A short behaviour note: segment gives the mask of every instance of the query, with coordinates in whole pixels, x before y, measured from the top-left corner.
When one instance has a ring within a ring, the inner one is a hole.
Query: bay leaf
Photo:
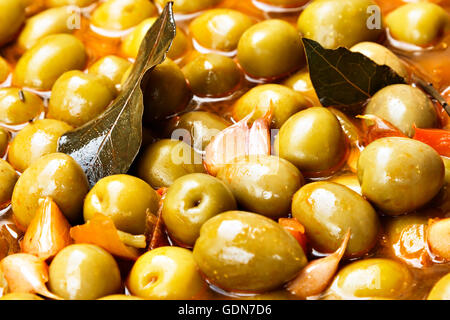
[[[91,187],[103,177],[127,172],[138,153],[142,142],[142,119],[144,107],[143,100],[143,89],[150,73],[155,66],[163,62],[176,34],[176,27],[171,2],[169,2],[164,9],[160,16],[155,22],[147,33],[141,44],[139,52],[133,68],[121,92],[108,109],[102,114],[81,127],[65,134],[58,140],[58,151],[68,154],[78,162],[85,172]]]
[[[323,106],[327,107],[331,106],[346,110],[350,109],[354,112],[359,112],[362,110],[354,110],[363,104],[368,99],[381,89],[392,84],[401,84],[406,83],[404,79],[388,66],[384,65],[379,65],[359,52],[353,52],[343,47],[336,49],[325,49],[317,42],[307,38],[302,38],[307,59],[311,80],[320,101]]]

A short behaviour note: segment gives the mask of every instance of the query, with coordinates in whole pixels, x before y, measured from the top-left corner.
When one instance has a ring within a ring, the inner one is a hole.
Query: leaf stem
[[[427,82],[424,80],[413,74],[412,79],[414,83],[415,83],[423,90],[439,102],[439,103],[444,109],[450,117],[450,107],[449,105],[445,99],[435,88],[431,82]]]

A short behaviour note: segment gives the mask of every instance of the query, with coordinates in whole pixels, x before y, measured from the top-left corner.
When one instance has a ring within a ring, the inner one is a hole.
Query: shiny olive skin
[[[194,173],[204,173],[205,171],[202,163],[202,159],[200,155],[194,151],[194,149],[187,144],[181,141],[164,139],[150,145],[143,153],[138,164],[138,176],[150,184],[153,188],[168,187],[177,179],[187,174]]]
[[[50,291],[65,299],[72,300],[93,300],[110,294],[117,293],[121,287],[121,278],[119,268],[112,255],[103,249],[97,246],[89,244],[74,244],[66,247],[57,254],[51,263],[49,269],[49,280],[48,284]]]
[[[90,5],[98,1],[99,0],[45,0],[46,5],[50,7],[57,7],[69,5],[74,5],[80,7],[85,7]]]
[[[121,45],[121,50],[124,55],[130,58],[134,59],[137,57],[141,43],[148,31],[157,19],[156,17],[152,17],[154,18],[149,18],[141,22],[130,34],[126,36]],[[188,45],[188,40],[186,35],[181,29],[177,28],[176,31],[176,35],[171,47],[166,55],[171,59],[176,59],[182,56],[186,52]]]
[[[25,13],[25,5],[21,1],[13,0],[0,0],[0,46],[1,46],[12,40],[14,36],[19,30],[26,18]]]
[[[376,6],[375,2],[371,0],[317,0],[310,3],[306,9],[300,14],[297,24],[299,30],[304,37],[317,41],[324,47],[328,49],[334,49],[340,46],[348,48],[359,42],[376,40],[382,32],[382,28],[375,28],[369,29],[368,25],[372,20],[371,18],[372,12],[367,8]]]
[[[195,244],[193,252],[195,260],[200,269],[212,283],[228,291],[251,292],[266,292],[277,288],[293,278],[307,262],[304,252],[294,237],[273,220],[257,214],[239,211],[230,211],[216,216],[207,221],[201,228],[200,235]]]
[[[395,39],[408,43],[420,46],[430,45],[434,41],[442,34],[450,29],[450,16],[443,8],[436,4],[422,1],[418,3],[409,3],[398,8],[387,15],[385,21],[390,33]]]
[[[441,278],[433,287],[428,296],[427,300],[450,300],[450,273],[448,273],[448,274]]]
[[[312,84],[309,72],[307,68],[304,68],[286,79],[282,84],[288,87],[293,89],[293,90],[302,94],[316,105],[320,105],[320,103],[314,88]]]
[[[19,225],[23,227],[27,227],[34,216],[38,207],[39,199],[47,196],[52,198],[56,203],[68,220],[73,223],[78,221],[81,217],[83,202],[84,198],[88,192],[88,184],[86,176],[81,168],[70,156],[60,153],[54,153],[43,156],[39,159],[23,172],[15,186],[12,197],[12,208],[14,216]]]
[[[29,50],[25,52],[19,60],[13,74],[13,84],[20,87],[28,87],[40,90],[50,90],[57,79],[64,73],[71,70],[79,70],[84,68],[86,60],[86,54],[84,46],[80,40],[73,36],[68,34],[58,34],[47,36],[41,39]]]
[[[313,182],[302,187],[294,196],[292,202],[292,215],[306,228],[306,233],[314,248],[320,252],[329,253],[336,251],[342,242],[348,229],[352,230],[346,253],[347,256],[358,257],[370,251],[377,241],[380,230],[380,223],[377,215],[371,204],[354,191],[342,185],[330,182]]]
[[[284,7],[300,7],[306,4],[309,0],[259,0],[261,1],[272,5]]]
[[[289,161],[302,171],[314,172],[331,169],[339,163],[342,159],[345,148],[345,138],[341,128],[339,122],[332,112],[325,108],[321,107],[312,107],[295,114],[286,121],[281,128],[275,142],[275,150],[277,155]]]
[[[364,196],[384,212],[389,215],[398,215],[418,209],[432,199],[439,191],[444,183],[445,168],[442,160],[435,150],[423,143],[412,139],[396,137],[380,138],[371,143],[362,151],[358,161],[358,167],[357,172]]]
[[[413,283],[412,277],[406,266],[398,262],[387,259],[373,259],[366,259],[354,262],[341,269],[336,276],[326,295],[330,295],[336,299],[362,299],[366,300],[389,299],[401,299],[407,296]]]
[[[183,141],[190,141],[190,145],[197,151],[203,151],[210,142],[213,137],[221,131],[228,127],[230,123],[221,117],[210,112],[200,111],[192,111],[184,114],[178,119],[166,128],[166,135],[173,138],[183,137]]]
[[[294,114],[308,107],[309,105],[308,101],[303,96],[303,95],[285,86],[276,84],[267,84],[257,86],[251,89],[241,97],[239,99],[233,106],[233,116],[234,120],[241,120],[249,114],[253,112],[252,119],[253,120],[263,117],[271,111],[272,113],[272,121],[271,126],[278,129]]]
[[[162,120],[182,110],[187,104],[191,98],[191,94],[187,84],[183,73],[176,63],[169,59],[166,59],[163,63],[155,67],[155,68],[149,76],[144,91],[144,105],[148,107],[144,109],[144,123],[151,124],[153,121]]]
[[[143,300],[143,299],[138,297],[129,295],[121,294],[112,294],[114,295],[110,295],[97,299],[98,300],[116,300],[114,301],[123,300]]]
[[[52,94],[49,101],[47,117],[53,119],[63,121],[75,127],[80,126],[95,118],[103,112],[114,98],[116,94],[116,90],[110,80],[102,76],[87,74],[77,70],[64,73],[55,83],[52,89]]]
[[[0,127],[0,157],[3,157],[5,154],[9,144],[10,136],[9,132],[5,130],[6,129]]]
[[[205,289],[205,283],[201,277],[191,251],[178,247],[160,247],[144,254],[136,261],[131,271],[128,279],[127,286],[131,293],[137,296],[145,299],[160,300],[183,300],[192,299]]]
[[[216,54],[203,54],[198,56],[183,68],[183,72],[193,93],[199,96],[206,96],[217,97],[224,96],[230,93],[239,85],[241,78],[241,73],[237,65],[231,58]]]
[[[406,135],[410,137],[414,136],[414,125],[419,128],[433,128],[438,126],[438,116],[433,104],[426,94],[418,88],[403,84],[398,84],[385,87],[376,93],[371,99],[366,107],[365,114],[373,114],[391,123]]]
[[[201,173],[195,173],[186,175],[178,179],[170,186],[164,199],[164,205],[162,211],[162,216],[169,234],[178,241],[192,247],[199,236],[201,226],[209,219],[218,214],[223,212],[237,209],[236,202],[232,192],[226,184],[217,178]]]
[[[18,178],[18,175],[14,169],[9,163],[2,159],[0,159],[0,208],[4,208],[10,202],[14,187]]]
[[[37,295],[30,293],[19,293],[15,292],[17,293],[10,293],[6,294],[1,297],[0,296],[0,300],[45,300]]]
[[[13,125],[25,123],[36,118],[44,109],[44,107],[42,99],[34,93],[16,88],[0,88],[0,122],[7,124]]]
[[[10,66],[8,64],[4,58],[0,56],[0,83],[2,83],[6,81],[11,72]]]
[[[360,186],[358,178],[356,174],[350,173],[344,173],[346,174],[337,175],[332,178],[328,181],[336,183],[343,185],[361,195],[362,195],[361,186]]]
[[[349,49],[354,52],[358,52],[364,55],[375,62],[380,65],[386,65],[393,69],[397,74],[404,78],[408,78],[408,72],[405,65],[392,51],[380,44],[373,42],[360,42]]]
[[[229,52],[237,49],[239,40],[243,33],[254,24],[254,21],[246,15],[238,11],[229,9],[213,9],[205,12],[190,23],[190,30],[193,37],[200,45],[206,48],[225,52]]]
[[[246,30],[240,39],[238,45],[238,51],[237,56],[239,63],[246,73],[255,78],[276,78],[287,74],[294,71],[299,68],[304,64],[304,51],[300,36],[295,28],[286,21],[276,19],[272,19],[258,23]]]
[[[146,182],[138,178],[124,174],[119,174],[106,177],[99,180],[89,192],[84,201],[83,213],[85,221],[87,221],[94,217],[96,213],[100,213],[109,217],[113,220],[115,225],[118,230],[134,234],[143,234],[145,230],[146,216],[147,209],[155,215],[158,210],[160,197]]]
[[[144,0],[108,0],[104,2],[92,12],[91,22],[94,26],[110,30],[125,30],[137,25],[145,19],[157,14],[156,8],[150,1]]]
[[[127,69],[131,67],[132,63],[125,59],[112,55],[107,56],[103,57],[90,66],[88,70],[88,74],[93,74],[105,77],[111,81],[114,86],[117,86],[121,84],[122,78],[125,73]]]
[[[48,119],[43,119],[41,120],[37,120],[29,124],[15,136],[10,145],[8,156],[8,160],[14,167],[18,171],[22,172],[42,156],[48,154],[56,152],[57,148],[57,142],[61,135],[73,129],[72,127],[64,122],[58,120]]]
[[[174,2],[173,7],[174,12],[183,14],[192,13],[206,9],[210,8],[221,2],[223,0],[170,0]],[[161,7],[165,6],[169,0],[159,0],[155,0],[155,3]]]
[[[34,46],[39,39],[49,35],[63,33],[70,33],[73,31],[70,27],[70,20],[74,13],[73,7],[59,7],[57,8],[48,9],[39,13],[27,20],[25,26],[21,32],[17,41],[20,48],[27,50]]]
[[[260,155],[262,156],[252,156],[235,159],[232,163],[226,165],[219,170],[217,177],[228,184],[240,206],[246,210],[264,215],[271,218],[277,218],[285,216],[290,212],[292,197],[297,190],[304,184],[303,176],[297,168],[286,160],[273,156]]]

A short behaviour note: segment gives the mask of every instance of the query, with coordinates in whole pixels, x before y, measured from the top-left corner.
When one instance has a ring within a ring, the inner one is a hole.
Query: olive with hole
[[[275,151],[278,156],[287,160],[296,166],[302,173],[309,172],[318,172],[330,170],[337,166],[343,159],[346,147],[345,138],[338,120],[334,114],[326,108],[320,107],[312,107],[297,113],[289,118],[282,126],[275,140]]]
[[[25,4],[20,1],[14,0],[0,0],[0,46],[2,46],[13,39],[16,34],[20,29],[26,18],[25,9]]]
[[[440,5],[428,2],[422,1],[418,3],[411,3],[401,6],[387,15],[385,21],[390,33],[393,38],[413,45],[424,46],[432,44],[439,36],[450,30],[450,16]]]
[[[8,154],[8,160],[16,170],[22,172],[37,160],[44,155],[56,152],[58,139],[65,133],[73,129],[72,127],[66,123],[58,120],[48,119],[43,119],[41,120],[37,120],[29,124],[17,134],[11,142]]]
[[[241,12],[230,9],[213,9],[207,11],[195,19],[190,24],[190,30],[193,37],[197,43],[206,48],[226,52],[230,52],[236,50],[238,45],[239,40],[243,33],[254,24],[253,19]]]
[[[338,249],[345,237],[347,231],[350,229],[351,233],[346,252],[346,256],[351,257],[359,257],[370,251],[377,242],[380,231],[380,222],[376,212],[368,201],[352,190],[340,184],[329,182],[313,182],[302,187],[294,196],[292,202],[292,215],[305,227],[308,238],[311,241],[313,248],[323,253],[332,253]]]
[[[29,50],[22,55],[17,64],[13,74],[13,85],[20,87],[29,87],[38,90],[50,90],[57,79],[66,72],[72,70],[80,70],[84,68],[87,57],[83,43],[73,35],[65,34],[48,35],[41,39]]]
[[[286,160],[274,156],[262,155],[257,156],[248,156],[235,159],[230,163],[219,169],[217,177],[226,183],[232,191],[240,207],[246,210],[264,215],[271,218],[279,218],[285,216],[290,212],[293,194],[304,184],[304,178],[298,169]]]
[[[85,73],[77,70],[64,73],[54,84],[52,90],[52,94],[49,102],[47,116],[48,118],[63,121],[70,125],[77,127],[82,125],[95,118],[105,111],[108,106],[115,97],[116,93],[116,89],[110,80],[105,77]]]
[[[127,286],[132,294],[145,299],[158,300],[183,300],[192,299],[199,295],[205,288],[206,284],[201,277],[194,259],[192,252],[186,249],[178,247],[160,247],[144,254],[136,261],[132,268],[128,279]]]
[[[297,31],[292,25],[285,21],[276,19],[272,19],[258,23],[247,29],[239,40],[237,56],[240,65],[250,77],[261,78],[278,78],[298,69],[304,64],[305,56],[300,36]]]
[[[122,78],[127,70],[131,67],[132,63],[127,60],[113,55],[109,55],[100,59],[90,66],[88,70],[88,74],[93,74],[105,77],[111,81],[114,86],[117,86],[121,84]]]
[[[427,299],[430,300],[450,300],[450,273],[448,273],[448,274],[441,278],[433,287],[429,294]]]
[[[167,139],[163,139],[150,145],[142,154],[138,164],[138,176],[147,182],[154,188],[168,187],[172,185],[175,180],[187,174],[194,173],[205,173],[202,161],[202,157],[189,145],[181,141]]]
[[[255,120],[270,114],[272,118],[271,122],[271,126],[278,129],[294,114],[308,107],[309,103],[303,96],[303,95],[285,86],[277,84],[267,84],[254,87],[237,100],[233,107],[233,119],[238,121],[241,120],[251,113],[253,113],[251,119]]]
[[[164,199],[164,205],[162,211],[162,215],[166,228],[171,236],[184,245],[193,246],[199,235],[201,226],[209,219],[218,214],[227,211],[237,209],[236,202],[232,192],[227,185],[217,178],[201,173],[195,173],[186,175],[176,180],[169,188]]]
[[[41,157],[22,173],[14,188],[12,198],[12,210],[16,221],[21,227],[26,228],[34,217],[38,208],[39,200],[44,197],[49,197],[53,199],[67,219],[72,223],[78,222],[82,216],[82,211],[83,201],[88,191],[88,182],[84,172],[78,164],[70,156],[60,153],[53,153]]]
[[[119,292],[121,288],[121,277],[118,265],[111,254],[97,246],[89,244],[74,244],[66,247],[57,254],[49,266],[49,279],[48,284],[50,291],[64,299],[71,300],[89,300],[96,299],[111,294]]]
[[[140,47],[141,43],[148,31],[153,25],[157,18],[153,17],[154,18],[149,18],[141,22],[131,33],[126,36],[121,45],[121,50],[124,55],[130,58],[136,58],[138,54]],[[176,28],[176,35],[170,48],[167,55],[170,59],[177,59],[181,57],[186,51],[188,47],[188,39],[186,35],[182,29]]]
[[[151,1],[145,0],[107,0],[95,9],[91,17],[91,23],[97,27],[109,30],[125,30],[135,26],[147,18],[148,18],[157,14],[156,8]]]
[[[0,208],[6,207],[10,202],[12,196],[13,190],[18,178],[18,174],[10,164],[4,160],[0,158]]]
[[[391,299],[404,299],[408,296],[413,285],[413,279],[411,274],[406,266],[393,260],[377,258],[373,258],[354,262],[346,266],[339,271],[329,289],[324,296],[329,299],[362,299],[366,300]]]
[[[431,200],[439,191],[444,183],[445,168],[442,160],[438,153],[428,145],[413,139],[396,137],[380,138],[371,143],[362,151],[358,161],[357,175],[361,185],[363,195],[388,215],[398,215],[413,211],[421,207]]]
[[[201,228],[200,235],[195,244],[193,252],[195,261],[202,272],[211,283],[230,292],[249,292],[254,293],[265,292],[279,288],[294,277],[307,263],[307,259],[297,240],[282,227],[272,220],[258,214],[240,211],[230,211],[218,215],[208,220]]]
[[[34,119],[40,115],[40,113],[44,111],[44,105],[42,99],[34,93],[16,88],[0,88],[0,122],[11,125],[23,124]]]
[[[216,97],[225,96],[235,90],[240,83],[241,79],[241,73],[236,63],[231,58],[216,54],[209,53],[211,54],[202,54],[198,56],[183,68],[183,72],[193,93],[199,96],[205,96]]]
[[[210,142],[212,138],[220,132],[228,127],[230,123],[221,117],[210,112],[200,111],[192,111],[184,114],[174,121],[171,122],[165,130],[166,136],[175,139],[182,137],[185,142],[190,141],[190,145],[197,151],[199,152],[204,150]]]
[[[5,154],[7,150],[11,134],[10,136],[10,134],[7,130],[1,127],[0,128],[0,157],[3,157]]]
[[[396,84],[384,88],[377,92],[370,100],[365,110],[364,114],[373,114],[389,122],[406,135],[410,137],[414,136],[414,126],[421,128],[434,128],[438,126],[438,116],[433,104],[426,94],[418,88],[403,84]]]
[[[99,180],[89,192],[84,201],[83,213],[85,221],[92,219],[96,213],[100,213],[109,217],[113,220],[115,225],[118,230],[134,234],[143,234],[145,231],[147,209],[151,213],[156,214],[158,210],[160,197],[146,182],[138,178],[124,174],[119,174],[106,177]]]
[[[208,9],[218,4],[224,0],[155,0],[155,3],[161,7],[161,8],[165,6],[169,1],[173,1],[173,9],[175,13],[179,13],[184,14],[194,13],[203,10]]]
[[[155,121],[163,120],[183,110],[188,103],[191,97],[191,93],[186,82],[186,80],[183,73],[176,63],[169,59],[166,59],[163,63],[155,67],[147,79],[144,90],[144,103],[145,107],[144,112],[144,124],[150,124]]]
[[[45,300],[39,296],[35,294],[29,293],[23,293],[13,292],[15,293],[10,293],[6,294],[1,297],[0,296],[0,300]]]
[[[0,83],[2,83],[6,81],[9,76],[11,72],[10,66],[4,58],[0,56]]]
[[[382,33],[381,22],[376,19],[382,18],[373,14],[373,8],[380,10],[375,1],[369,0],[319,0],[311,2],[305,10],[300,14],[297,24],[299,30],[304,37],[317,41],[324,47],[328,49],[334,49],[341,46],[349,48],[357,43],[364,41],[376,41]],[[376,26],[379,22],[380,26]]]
[[[69,5],[74,5],[80,7],[86,7],[98,1],[99,0],[45,0],[45,4],[50,7],[57,7]]]

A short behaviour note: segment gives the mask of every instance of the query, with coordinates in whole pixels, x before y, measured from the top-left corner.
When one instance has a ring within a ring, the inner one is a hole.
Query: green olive
[[[17,44],[23,49],[27,50],[33,47],[39,39],[49,35],[64,33],[71,33],[73,29],[70,24],[70,20],[74,13],[74,9],[71,7],[59,7],[57,8],[48,9],[39,13],[27,20],[25,26],[21,32],[17,41]]]
[[[387,259],[366,259],[349,264],[343,268],[336,276],[327,294],[339,299],[401,299],[407,296],[413,283],[412,277],[406,266],[395,261]]]
[[[378,8],[373,0],[318,0],[311,3],[300,15],[298,21],[298,28],[304,37],[317,41],[326,48],[333,49],[341,46],[349,48],[359,42],[376,40],[382,32],[381,27],[373,26],[369,26],[372,14],[369,8]]]
[[[190,141],[190,145],[197,151],[203,151],[210,142],[213,137],[221,131],[228,127],[231,124],[221,117],[210,112],[198,111],[184,113],[180,118],[170,124],[166,129],[166,135],[171,137],[174,139],[179,137],[183,137],[183,141]]]
[[[243,33],[254,24],[254,21],[246,15],[238,11],[229,9],[213,9],[207,11],[190,23],[190,30],[193,37],[200,45],[206,48],[221,51],[228,52],[236,50],[238,45],[239,40]]]
[[[372,249],[378,239],[380,228],[380,223],[377,214],[370,204],[361,196],[347,187],[331,182],[314,182],[304,186],[294,195],[292,203],[292,215],[305,227],[308,238],[312,243],[313,247],[320,252],[329,253],[336,251],[344,239],[346,233],[350,228],[351,234],[346,253],[347,256],[359,256],[363,255]]]
[[[182,71],[175,62],[167,58],[163,63],[155,67],[147,79],[144,90],[144,103],[146,107],[144,110],[144,123],[149,124],[155,121],[162,120],[183,110],[191,98],[191,94]]]
[[[328,170],[340,163],[344,154],[345,146],[345,138],[341,128],[339,122],[333,113],[327,109],[322,107],[312,107],[295,114],[286,121],[281,128],[275,142],[275,150],[277,155],[289,161],[302,171],[314,172],[319,171]]]
[[[226,165],[219,170],[217,177],[228,184],[240,206],[246,210],[264,215],[271,218],[276,218],[287,216],[290,211],[292,198],[294,194],[304,183],[303,176],[297,168],[286,160],[273,156],[262,156],[250,156],[236,159],[231,163]]]
[[[231,58],[216,54],[203,54],[198,56],[183,68],[183,72],[194,94],[201,96],[208,96],[217,97],[224,96],[231,93],[239,84],[241,80],[241,73],[236,63]]]
[[[17,293],[10,293],[3,295],[0,299],[1,300],[45,300],[37,295],[29,293],[19,293],[15,292]]]
[[[304,68],[291,76],[284,81],[283,85],[293,89],[293,90],[302,94],[311,101],[315,103],[316,105],[320,105],[320,102],[318,98],[314,88],[312,84],[309,72],[307,68]]]
[[[86,61],[86,54],[84,46],[81,41],[72,35],[66,34],[56,34],[47,36],[41,39],[19,59],[13,74],[13,84],[20,87],[28,87],[40,90],[50,90],[57,79],[64,73],[71,70],[83,69]]]
[[[117,86],[121,84],[122,78],[126,71],[132,64],[127,60],[113,55],[109,55],[100,59],[88,68],[88,73],[97,75],[105,77],[111,81],[113,85]]]
[[[0,0],[0,46],[1,46],[13,39],[15,35],[19,30],[26,18],[25,13],[25,4],[20,1],[14,0]]]
[[[1,127],[0,128],[0,157],[3,157],[5,154],[8,147],[10,137],[10,133],[5,129]]]
[[[390,34],[396,39],[408,43],[421,46],[430,44],[443,33],[450,30],[450,16],[443,8],[436,4],[428,2],[422,1],[418,3],[409,3],[398,8],[386,16],[386,24]]]
[[[61,135],[62,135],[73,128],[64,122],[58,120],[46,119],[42,119],[29,124],[17,134],[11,143],[8,155],[8,160],[16,170],[22,172],[38,159],[44,155],[56,152],[57,148],[57,142]]]
[[[33,93],[16,88],[0,88],[0,122],[7,124],[13,125],[25,123],[36,118],[44,109],[43,102],[40,97]]]
[[[259,0],[261,1],[272,5],[284,7],[300,7],[306,4],[309,0]]]
[[[309,105],[308,101],[303,96],[303,95],[285,86],[276,84],[267,84],[254,87],[241,97],[235,104],[233,108],[233,118],[236,120],[241,120],[248,115],[253,112],[252,120],[255,120],[266,115],[271,111],[272,113],[272,127],[278,129],[294,114],[308,107]]]
[[[361,187],[358,178],[356,174],[350,173],[343,173],[345,174],[340,174],[335,176],[329,180],[328,181],[336,183],[343,185],[361,195],[362,195]]]
[[[39,198],[50,197],[54,200],[68,220],[73,223],[79,221],[82,212],[83,200],[88,191],[88,184],[86,176],[81,168],[70,156],[60,153],[52,153],[42,157],[25,170],[18,180],[15,186],[12,197],[12,208],[14,216],[19,225],[23,227],[27,227],[34,216],[38,207]]]
[[[192,13],[206,9],[210,8],[224,0],[155,0],[155,3],[161,7],[164,7],[169,1],[173,1],[173,8],[175,13],[180,13],[184,14],[188,13]]]
[[[303,65],[305,60],[303,47],[300,36],[295,28],[286,21],[275,19],[271,19],[259,23],[249,28],[242,36],[239,41],[237,57],[240,65],[250,76],[258,78],[276,78],[297,70]]]
[[[18,175],[11,165],[3,159],[0,159],[0,208],[3,208],[10,203],[14,187],[18,178]]]
[[[121,50],[124,55],[130,58],[136,58],[138,54],[140,47],[141,43],[148,31],[157,19],[156,17],[152,17],[154,18],[149,18],[141,22],[130,34],[126,36],[121,45]],[[176,30],[176,35],[171,47],[167,54],[170,59],[176,59],[182,56],[186,52],[188,45],[188,39],[184,32],[178,28]]]
[[[85,197],[83,210],[85,222],[92,219],[97,212],[110,217],[114,222],[116,227],[121,231],[136,234],[143,234],[145,230],[146,216],[147,209],[152,213],[156,214],[158,210],[160,197],[146,182],[138,178],[128,175],[120,174],[106,177],[98,181]]]
[[[110,80],[102,76],[87,74],[77,70],[64,73],[54,84],[52,90],[52,94],[49,103],[47,117],[63,121],[75,127],[81,126],[100,115],[108,106],[115,96],[116,91]]]
[[[147,18],[157,14],[157,10],[150,0],[108,0],[104,2],[92,12],[91,23],[95,26],[110,30],[125,30],[135,26]]]
[[[143,299],[138,297],[129,295],[121,294],[112,294],[114,295],[110,295],[97,299],[98,300],[135,300],[143,300]]]
[[[357,44],[349,49],[354,52],[358,52],[364,55],[376,63],[380,65],[386,65],[393,69],[397,74],[404,78],[408,78],[408,72],[405,65],[392,51],[380,44],[373,42],[362,42]]]
[[[386,213],[390,215],[398,215],[418,209],[432,199],[439,191],[444,183],[445,168],[442,160],[435,150],[421,142],[406,138],[390,137],[379,139],[371,143],[362,151],[358,161],[358,178],[361,184],[363,195]]]
[[[0,83],[2,83],[6,81],[10,74],[11,73],[11,69],[9,65],[6,60],[2,57],[0,55]]]
[[[182,300],[193,299],[205,288],[205,284],[201,277],[194,259],[192,252],[186,249],[177,247],[160,247],[144,254],[136,261],[130,273],[127,286],[131,293],[142,298],[156,300]]]
[[[205,173],[201,156],[197,153],[187,144],[181,141],[167,139],[163,139],[149,146],[143,153],[138,165],[138,173],[139,177],[149,183],[153,188],[168,187],[173,184],[175,180],[187,174],[194,173]]]
[[[51,263],[49,269],[49,281],[48,283],[50,291],[63,298],[71,300],[90,300],[99,298],[110,294],[117,293],[121,287],[121,278],[119,268],[112,255],[103,249],[97,246],[89,244],[74,244],[66,247],[57,254]]]
[[[96,0],[45,0],[45,4],[49,7],[57,7],[69,5],[74,5],[80,7],[85,7],[90,5],[98,1]]]
[[[450,300],[450,273],[448,273],[448,274],[441,278],[434,286],[430,292],[427,299],[430,300]]]
[[[193,246],[199,235],[201,226],[210,218],[220,213],[227,211],[236,209],[236,202],[232,192],[221,180],[203,173],[196,173],[186,175],[178,179],[170,186],[165,197],[162,213],[163,218],[170,235],[180,242],[186,245]]]
[[[398,84],[385,87],[376,93],[371,99],[365,111],[365,114],[373,114],[391,123],[406,135],[410,137],[414,136],[414,125],[419,128],[433,128],[438,126],[438,117],[436,111],[432,102],[423,91],[415,87],[403,84]]]
[[[293,236],[286,231],[278,224],[272,220],[257,214],[239,211],[230,211],[216,216],[207,221],[200,230],[200,236],[195,244],[193,252],[195,260],[200,269],[212,283],[228,291],[261,292],[266,292],[277,288],[293,278],[307,262],[304,252]]]

